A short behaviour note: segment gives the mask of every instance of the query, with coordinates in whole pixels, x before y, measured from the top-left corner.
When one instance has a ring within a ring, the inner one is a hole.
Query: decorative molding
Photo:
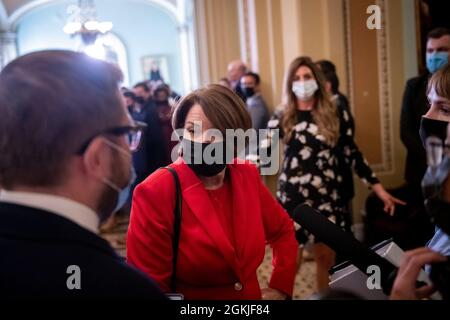
[[[238,9],[239,21],[240,33],[241,55],[241,59],[245,62],[247,66],[253,66],[252,42],[251,37],[252,34],[251,17],[252,12],[250,12],[251,8],[250,0],[238,0]],[[253,8],[254,11],[254,5]]]
[[[0,71],[4,67],[11,61],[17,57],[17,47],[16,42],[17,38],[17,34],[13,32],[0,32]]]
[[[345,43],[346,61],[347,83],[347,87],[348,97],[350,101],[350,105],[352,113],[354,113],[354,103],[353,76],[352,59],[351,40],[352,42],[351,34],[351,30],[350,7],[350,0],[344,0],[343,2],[344,10],[343,8],[344,14],[344,24],[345,22],[344,31]]]
[[[59,0],[35,0],[27,3],[21,6],[14,10],[8,18],[8,28],[11,30],[16,30],[18,24],[21,18],[27,13],[37,8],[42,6],[60,2]]]
[[[248,63],[248,58],[249,60],[250,54],[248,44],[248,9],[247,0],[237,0],[238,9],[239,29],[240,44],[241,58],[244,62]]]
[[[7,21],[8,29],[15,30],[21,18],[27,13],[39,7],[50,4],[57,3],[61,3],[61,0],[35,0],[27,3],[19,7],[8,17]],[[174,19],[178,23],[182,23],[183,21],[182,13],[178,9],[171,1],[165,0],[132,0],[134,1],[149,4],[153,4],[162,9],[169,14],[170,17]]]
[[[7,13],[2,0],[0,0],[0,31],[5,31],[8,29],[8,25],[7,21],[8,17]]]
[[[274,4],[274,2],[270,0],[266,0],[267,17],[268,39],[270,46],[270,68],[273,79],[278,82],[277,76],[276,55],[274,27],[274,21],[272,13]],[[273,80],[270,88],[272,92],[272,105],[276,105],[280,103],[277,98],[277,91],[279,87],[279,84],[275,84]]]
[[[207,21],[206,15],[205,0],[196,0],[194,4],[195,17],[194,21],[195,35],[195,43],[197,48],[196,53],[196,57],[199,75],[199,84],[203,85],[211,82],[210,67],[210,59],[208,53]]]
[[[259,61],[258,50],[259,52],[258,45],[257,33],[256,10],[256,5],[255,0],[247,0],[248,7],[247,11],[248,13],[248,34],[247,32],[248,40],[248,46],[250,53],[249,63],[247,65],[255,72],[259,72]]]
[[[376,2],[381,10],[382,28],[377,31],[378,68],[380,109],[381,130],[382,144],[382,164],[374,167],[377,172],[385,174],[390,174],[394,173],[393,144],[393,120],[391,104],[391,94],[390,90],[391,86],[389,74],[390,74],[390,60],[388,46],[389,48],[388,28],[389,24],[386,0],[377,0]]]
[[[371,164],[371,168],[378,174],[391,174],[395,171],[393,148],[393,121],[391,104],[390,81],[389,77],[390,71],[390,60],[388,47],[389,47],[388,31],[387,8],[386,0],[376,0],[376,4],[381,8],[382,28],[376,31],[377,35],[378,76],[379,92],[379,98],[380,102],[379,109],[380,114],[381,146],[382,162]],[[346,68],[348,76],[347,81],[347,85],[352,111],[354,111],[354,85],[352,59],[352,40],[351,29],[350,4],[351,0],[344,0],[345,45],[346,51]]]
[[[180,0],[176,1],[164,0],[129,0],[131,1],[154,6],[164,11],[174,22],[177,26],[178,34],[178,39],[181,50],[181,60],[184,90],[187,92],[198,86],[198,75],[192,78],[197,81],[192,81],[191,77],[195,71],[191,69],[193,65],[192,60],[197,55],[196,44],[191,40],[195,39],[193,23],[188,19],[193,17],[192,9],[194,10],[193,0]],[[48,5],[63,3],[61,0],[33,0],[15,9],[9,17],[6,14],[2,1],[0,0],[0,29],[13,31],[17,28],[18,24],[23,16],[37,8]]]

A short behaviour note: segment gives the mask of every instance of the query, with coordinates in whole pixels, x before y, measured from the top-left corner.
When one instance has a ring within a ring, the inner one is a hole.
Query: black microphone
[[[309,206],[309,205],[303,204],[296,207],[293,214],[294,221],[310,232],[319,240],[324,243],[345,259],[347,259],[366,275],[369,266],[378,266],[381,272],[380,276],[381,280],[380,284],[385,294],[389,296],[396,274],[397,268],[391,263],[360,242],[351,234],[343,230],[330,221],[320,213]]]

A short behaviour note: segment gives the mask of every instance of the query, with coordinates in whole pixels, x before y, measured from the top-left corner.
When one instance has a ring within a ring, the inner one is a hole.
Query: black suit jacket
[[[237,84],[233,89],[233,90],[245,103],[247,99],[240,85],[240,81],[239,80]]]
[[[30,298],[37,299],[48,299],[52,298],[65,299],[132,299],[161,300],[165,298],[157,286],[146,275],[126,264],[124,260],[118,256],[106,241],[95,234],[60,216],[44,211],[14,204],[0,203],[0,295],[8,299]],[[74,272],[66,273],[70,265],[77,265],[80,269],[81,290],[69,290],[67,286],[67,280]]]
[[[401,112],[401,139],[407,150],[407,156],[405,168],[405,179],[410,186],[420,194],[420,187],[422,179],[427,167],[425,150],[419,135],[420,125],[422,116],[427,113],[429,107],[426,94],[429,76],[430,75],[426,74],[421,76],[413,78],[407,81],[404,93]]]

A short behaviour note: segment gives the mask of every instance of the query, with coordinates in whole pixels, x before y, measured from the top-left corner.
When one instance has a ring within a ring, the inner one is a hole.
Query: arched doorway
[[[130,85],[143,79],[142,58],[149,56],[167,56],[172,83],[170,84],[182,94],[198,87],[198,82],[195,41],[195,34],[192,16],[193,12],[192,0],[179,0],[175,2],[170,0],[126,0],[120,1],[120,5],[107,0],[95,0],[100,19],[104,16],[115,24],[113,31],[119,41],[114,41],[118,47],[124,47],[126,54],[126,63],[122,60],[121,66],[128,65],[128,77]],[[42,44],[46,41],[36,42],[44,36],[51,40],[46,48],[73,48],[73,44],[70,38],[62,32],[62,25],[67,17],[65,10],[68,6],[77,2],[76,0],[34,0],[25,2],[7,16],[6,22],[1,29],[7,30],[16,37],[18,55],[35,50],[45,49]],[[24,44],[22,32],[30,19],[35,20],[32,24],[28,23],[30,28],[29,32],[34,31],[35,37],[30,37],[28,45]],[[38,34],[36,30],[38,26],[38,16],[43,17],[40,22],[47,25]],[[129,8],[137,12],[138,17],[134,20]],[[58,39],[58,47],[53,43]],[[45,12],[49,12],[45,18]],[[123,45],[119,45],[120,39]],[[158,24],[153,28],[154,23]]]

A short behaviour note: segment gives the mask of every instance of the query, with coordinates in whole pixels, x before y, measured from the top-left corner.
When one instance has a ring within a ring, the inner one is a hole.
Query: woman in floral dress
[[[277,191],[277,199],[291,216],[295,207],[305,202],[345,230],[350,231],[351,219],[345,195],[345,188],[342,188],[342,174],[344,166],[351,166],[364,183],[371,187],[384,204],[384,209],[392,214],[396,203],[405,204],[387,193],[369,166],[353,139],[353,131],[348,112],[342,109],[338,110],[326,92],[325,87],[325,80],[322,74],[309,57],[301,57],[294,60],[291,64],[287,74],[285,90],[285,103],[274,115],[268,124],[270,130],[279,129],[280,138],[285,142],[284,158]],[[319,290],[327,289],[329,280],[327,271],[333,266],[335,259],[335,253],[328,247],[299,226],[296,234],[298,242],[301,244],[299,252],[299,264],[301,260],[304,246],[310,239],[314,241],[314,254],[317,264],[317,284]]]

